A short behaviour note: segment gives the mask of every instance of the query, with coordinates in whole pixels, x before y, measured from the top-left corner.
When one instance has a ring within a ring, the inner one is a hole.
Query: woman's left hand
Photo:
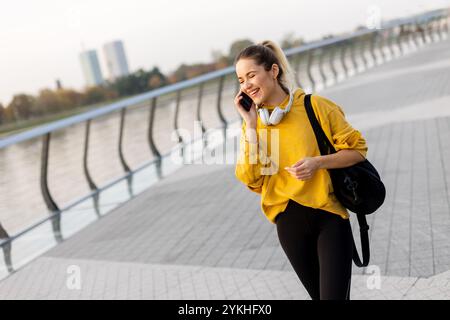
[[[295,178],[301,180],[307,180],[311,179],[316,171],[320,167],[319,158],[317,157],[305,157],[290,167],[285,167],[285,171],[286,170]]]

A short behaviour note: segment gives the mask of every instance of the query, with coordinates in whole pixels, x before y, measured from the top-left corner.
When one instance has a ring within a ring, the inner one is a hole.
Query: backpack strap
[[[356,214],[357,216],[360,232],[361,245],[362,249],[363,260],[361,263],[360,257],[357,250],[353,236],[352,235],[353,247],[353,260],[356,266],[361,267],[365,267],[369,264],[370,256],[370,250],[368,233],[369,227],[366,220],[366,215],[362,214]]]
[[[323,130],[314,113],[311,102],[311,94],[307,94],[304,99],[304,103],[307,114],[311,125],[315,134],[318,145],[322,155],[327,155],[331,153],[337,153],[333,145],[329,140]]]
[[[321,154],[322,155],[326,155],[336,153],[336,151],[332,143],[330,142],[319,123],[314,113],[311,102],[311,94],[307,94],[304,98],[304,103],[305,107],[309,120],[314,132]],[[364,214],[357,214],[357,217],[360,230],[361,245],[362,249],[363,258],[363,262],[361,262],[352,233],[353,251],[353,260],[355,264],[359,267],[364,267],[368,265],[370,258],[370,250],[368,232],[369,227],[367,223],[366,218]]]

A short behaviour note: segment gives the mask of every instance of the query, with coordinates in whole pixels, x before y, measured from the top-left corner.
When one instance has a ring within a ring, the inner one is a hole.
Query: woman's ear
[[[277,64],[273,64],[272,67],[272,74],[274,81],[277,77],[279,72],[279,68]]]

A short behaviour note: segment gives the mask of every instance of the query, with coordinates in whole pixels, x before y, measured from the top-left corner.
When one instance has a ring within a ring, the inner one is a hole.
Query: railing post
[[[311,72],[312,67],[313,57],[313,53],[314,49],[309,49],[311,50],[308,50],[307,71],[308,79],[309,79],[311,86],[311,92],[314,92],[316,87],[316,84],[314,79],[312,75],[312,70]]]
[[[399,26],[399,33],[397,39],[397,45],[399,48],[400,56],[403,56],[404,54],[404,50],[402,46],[402,42],[404,35],[405,31],[404,30],[404,25],[400,25],[402,26]]]
[[[441,16],[436,19],[436,29],[438,36],[439,40],[443,40],[444,38],[442,26],[443,21],[443,17]]]
[[[428,19],[426,23],[426,32],[428,40],[428,43],[432,43],[434,42],[433,35],[432,25],[432,21],[431,21]]]
[[[228,124],[227,121],[222,112],[221,107],[222,94],[225,78],[225,76],[221,76],[219,79],[218,89],[217,102],[217,111],[220,119],[224,128],[227,128]]]
[[[433,42],[438,42],[440,39],[438,32],[437,23],[437,19],[435,18],[433,18],[430,23],[430,25],[432,36]]]
[[[200,124],[201,129],[202,133],[202,137],[203,147],[204,149],[207,145],[207,137],[205,137],[206,128],[205,127],[201,119],[201,110],[202,100],[203,94],[204,82],[201,82],[199,85],[198,97],[197,102],[196,117],[196,119]]]
[[[357,41],[356,39],[352,39],[349,45],[350,45],[350,59],[352,63],[355,76],[359,71],[358,68],[358,65],[355,56],[356,43]]]
[[[395,27],[392,27],[387,30],[388,36],[386,43],[387,41],[387,47],[389,52],[390,58],[390,60],[392,60],[396,58],[396,54],[393,45],[395,34]]]
[[[327,81],[325,72],[323,68],[323,65],[325,53],[325,49],[326,48],[322,47],[319,52],[320,55],[319,60],[319,71],[322,81],[323,87],[324,89],[327,85]]]
[[[432,25],[433,27],[433,22],[429,20],[428,20],[426,24],[426,27],[429,40],[429,43],[433,43],[434,41],[433,30]]]
[[[89,145],[90,133],[91,119],[90,119],[86,121],[85,134],[84,144],[83,161],[83,169],[86,180],[91,191],[95,191],[99,189],[97,186],[94,182],[91,175],[90,174],[88,166],[88,157]],[[99,202],[99,193],[94,193],[93,198],[94,204],[94,208],[98,217],[100,217]]]
[[[179,128],[178,121],[179,110],[181,98],[181,94],[182,90],[178,90],[176,94],[175,114],[174,115],[174,127],[176,134],[178,138],[178,143],[181,144],[181,150],[180,148],[181,155],[183,158],[184,160],[185,154],[185,147],[183,139],[179,132]]]
[[[349,70],[346,61],[345,52],[346,54],[347,45],[346,47],[347,43],[344,41],[342,42],[341,43],[340,58],[341,62],[344,72],[344,78],[348,77],[349,75]]]
[[[418,44],[415,35],[415,28],[414,24],[410,23],[409,25],[408,23],[408,35],[409,43],[411,44],[412,50],[417,50],[419,45]]]
[[[303,85],[301,81],[300,80],[300,70],[301,58],[301,54],[297,54],[296,57],[294,68],[297,85],[302,88],[303,88]]]
[[[12,265],[11,252],[11,241],[9,241],[5,244],[2,244],[2,249],[4,257],[5,264],[9,273],[15,272],[14,271],[14,269]],[[9,239],[10,237],[8,233],[6,231],[0,223],[0,241],[5,241]]]
[[[126,162],[124,157],[123,148],[123,135],[125,119],[126,112],[126,108],[122,108],[124,109],[121,109],[120,123],[119,136],[119,142],[118,149],[119,153],[120,161],[125,172],[126,173],[132,172],[129,166]]]
[[[90,119],[86,121],[85,134],[84,148],[83,161],[83,168],[85,176],[85,177],[89,186],[90,190],[93,191],[98,189],[97,185],[95,184],[91,176],[89,171],[87,162],[88,160],[89,141],[90,133],[90,129],[91,121]]]
[[[427,28],[427,24],[425,22],[421,24],[422,35],[423,39],[423,43],[424,45],[428,43],[429,41],[429,37],[427,33],[428,32]]]
[[[432,26],[435,42],[439,42],[441,40],[439,32],[438,23],[439,22],[437,18],[434,18],[432,22]]]
[[[53,199],[50,193],[48,186],[48,168],[49,148],[51,137],[51,133],[47,133],[43,138],[43,144],[41,158],[41,176],[40,178],[41,192],[48,209],[52,215],[56,213],[61,213],[59,208]],[[52,227],[54,234],[55,239],[58,243],[63,240],[61,232],[61,228],[60,223],[61,218],[60,214],[57,214],[52,217]]]
[[[338,74],[334,62],[335,64],[335,55],[337,50],[336,49],[336,45],[333,45],[330,50],[331,50],[329,64],[330,62],[330,68],[332,72],[333,76],[335,82],[338,82]]]
[[[120,121],[119,138],[118,151],[121,164],[126,174],[129,174],[127,177],[127,181],[128,189],[130,196],[131,197],[133,197],[132,182],[133,176],[128,173],[132,172],[131,171],[131,170],[125,159],[123,151],[123,133],[125,124],[126,108],[122,108],[121,110]]]
[[[446,15],[443,19],[442,17],[443,22],[442,20],[442,30],[446,40],[448,36],[448,18]]]
[[[446,16],[445,17],[444,23],[445,25],[445,33],[447,36],[447,38],[450,33],[450,23],[448,21],[450,18],[450,17]]]
[[[442,29],[441,27],[442,23],[441,19],[443,19],[440,17],[435,20],[435,32],[437,36],[438,41],[442,41],[443,39]]]
[[[400,53],[400,48],[397,47],[399,47],[398,44],[400,34],[399,33],[399,28],[400,27],[396,26],[392,28],[391,29],[391,46],[393,53],[394,51],[393,57],[396,58],[402,55]]]
[[[223,135],[223,141],[224,153],[223,153],[225,156],[226,146],[226,142],[227,138],[226,134],[228,125],[228,123],[222,112],[221,108],[222,94],[224,84],[225,80],[225,76],[221,76],[219,79],[218,89],[217,102],[217,110],[221,123],[222,121]]]
[[[415,23],[415,32],[414,32],[416,36],[415,37],[417,41],[419,47],[423,46],[425,42],[425,37],[424,39],[423,30],[417,20]]]
[[[386,35],[387,31],[386,30],[382,30],[382,31],[380,34],[381,37],[380,38],[379,44],[382,58],[382,63],[383,63],[389,60],[388,59],[386,53],[385,47],[386,41]]]
[[[371,39],[370,50],[373,61],[373,66],[376,66],[378,63],[377,55],[375,54],[375,50],[376,44],[378,37],[378,32],[372,32],[371,35]]]
[[[441,15],[441,17],[439,17],[438,22],[438,28],[441,41],[445,39],[445,35],[444,32],[445,34],[444,25],[444,19]]]
[[[153,130],[155,114],[157,103],[157,97],[154,97],[151,102],[150,109],[149,123],[148,132],[148,140],[150,149],[153,155],[156,159],[156,167],[158,178],[162,178],[162,174],[161,161],[162,161],[160,152],[159,151],[155,145],[153,138]]]
[[[362,58],[363,64],[363,70],[367,70],[369,67],[368,68],[368,63],[366,55],[366,50],[365,45],[367,41],[366,35],[359,41],[361,45],[361,53],[360,53]]]
[[[418,24],[421,36],[421,43],[422,41],[421,45],[423,46],[426,45],[427,41],[426,31],[424,26],[423,23],[424,22],[419,22]]]

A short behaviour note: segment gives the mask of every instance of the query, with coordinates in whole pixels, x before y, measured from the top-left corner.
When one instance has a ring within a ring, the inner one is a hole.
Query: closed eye
[[[253,78],[254,77],[253,73],[250,77],[249,75],[249,78]],[[241,85],[243,82],[240,82]]]

